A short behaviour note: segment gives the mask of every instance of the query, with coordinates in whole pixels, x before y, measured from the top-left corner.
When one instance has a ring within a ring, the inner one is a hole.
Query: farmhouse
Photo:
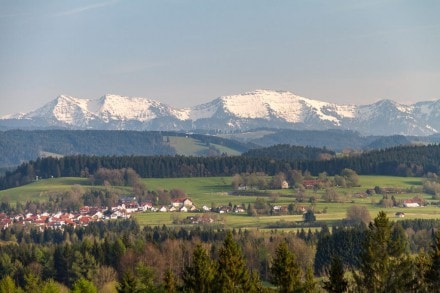
[[[189,207],[193,206],[193,202],[188,198],[175,198],[171,200],[171,202],[172,206],[179,209],[182,207]]]
[[[316,186],[317,186],[322,183],[323,183],[322,180],[312,179],[310,180],[303,180],[303,186],[307,189],[312,189]]]
[[[410,208],[411,207],[420,207],[420,204],[416,202],[411,199],[407,200],[406,199],[403,203],[403,206],[406,207]]]
[[[154,207],[153,206],[152,202],[146,201],[148,202],[143,202],[139,205],[138,210],[139,211],[144,211],[144,212],[148,210],[150,210]]]
[[[406,207],[419,207],[424,205],[423,200],[423,199],[417,196],[411,199],[408,199],[403,201],[403,206]]]

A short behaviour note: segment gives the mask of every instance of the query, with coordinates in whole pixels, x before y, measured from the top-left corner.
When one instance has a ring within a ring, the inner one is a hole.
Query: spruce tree
[[[185,267],[182,273],[183,286],[184,292],[198,292],[202,293],[207,292],[213,292],[212,288],[214,277],[215,271],[215,267],[213,263],[206,250],[199,244],[198,244],[193,253],[193,257],[191,265]]]
[[[274,285],[278,286],[280,292],[294,292],[300,289],[301,285],[301,271],[299,265],[296,260],[295,255],[289,251],[286,241],[282,241],[278,246],[275,253],[275,257],[273,260],[272,266],[270,270],[271,274],[271,281]]]
[[[12,278],[8,275],[6,276],[0,280],[0,293],[20,292],[23,292],[20,290],[21,289],[16,287],[15,283]]]
[[[392,224],[387,217],[385,212],[381,211],[370,225],[367,231],[366,239],[363,245],[363,249],[360,255],[360,265],[359,270],[354,272],[353,276],[360,292],[399,292],[409,284],[412,280],[408,277],[407,273],[411,264],[407,255],[404,254],[405,250],[405,239],[402,238],[399,232],[395,230]]]
[[[340,258],[335,256],[332,260],[330,268],[328,273],[329,275],[329,279],[328,281],[324,281],[324,284],[323,289],[324,289],[328,292],[335,293],[339,293],[346,292],[348,287],[348,283],[344,276],[344,269],[343,264]]]
[[[314,277],[313,271],[311,267],[308,267],[306,271],[305,278],[304,282],[302,286],[302,290],[301,291],[305,293],[313,293],[317,291],[316,284]]]
[[[222,247],[219,250],[217,272],[215,280],[215,292],[245,292],[250,290],[250,275],[248,270],[240,248],[238,244],[234,240],[231,232],[228,232]]]
[[[250,281],[250,288],[249,292],[266,292],[266,291],[261,281],[260,276],[257,271],[253,271],[251,272]]]
[[[177,281],[175,276],[171,269],[170,268],[166,270],[163,281],[164,281],[164,287],[167,293],[176,293],[177,291]]]
[[[74,284],[71,293],[97,293],[97,290],[93,283],[83,278],[79,278]]]
[[[434,242],[432,246],[432,251],[430,255],[430,263],[428,269],[425,274],[425,279],[428,287],[433,291],[430,292],[440,292],[440,230],[438,230],[435,235]]]
[[[136,283],[137,283],[135,279],[131,273],[127,272],[126,271],[123,275],[123,276],[116,289],[118,293],[127,293],[136,292],[137,287]]]

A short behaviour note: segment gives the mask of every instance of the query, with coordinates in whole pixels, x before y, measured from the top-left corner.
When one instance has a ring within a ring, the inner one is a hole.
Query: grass
[[[87,178],[67,177],[59,178],[41,179],[32,183],[15,188],[0,191],[0,200],[7,200],[12,203],[20,202],[24,203],[28,201],[38,201],[43,202],[48,200],[50,195],[62,193],[68,191],[75,185],[80,185],[86,190],[92,188]],[[126,187],[114,187],[118,190],[123,190],[128,193],[130,189]],[[102,186],[93,186],[93,188],[105,188]]]
[[[0,191],[0,200],[4,200],[7,199],[11,202],[17,202],[38,201],[43,201],[48,200],[50,193],[63,192],[69,190],[74,185],[78,184],[83,186],[88,184],[88,180],[84,178],[76,178],[66,177],[64,178],[42,179],[26,185],[15,188]]]
[[[421,186],[422,182],[421,178],[404,177],[384,176],[373,176],[367,175],[369,176],[359,176],[361,185],[363,189],[368,188],[374,188],[375,186],[386,187],[399,187],[408,188],[412,186]]]
[[[417,208],[383,208],[376,204],[382,199],[382,195],[375,195],[364,198],[357,198],[352,195],[358,192],[363,192],[367,189],[377,186],[384,187],[397,187],[407,189],[422,186],[422,178],[412,178],[385,176],[360,176],[361,187],[342,189],[338,189],[339,193],[345,194],[344,202],[334,203],[324,202],[320,200],[323,191],[306,190],[307,196],[313,195],[318,199],[314,204],[317,221],[324,221],[330,224],[341,219],[345,218],[348,207],[355,204],[367,207],[373,219],[381,209],[386,212],[390,218],[398,220],[402,218],[396,218],[394,214],[398,211],[405,212],[405,219],[413,219],[417,218],[430,219],[440,217],[440,208],[434,205]],[[258,195],[248,196],[230,196],[232,177],[206,177],[204,178],[190,178],[142,179],[148,190],[166,189],[164,190],[179,189],[184,191],[199,208],[205,205],[209,207],[232,204],[237,205],[243,204],[247,207],[249,203],[254,203]],[[52,193],[61,193],[71,189],[73,185],[81,185],[86,190],[92,187],[86,178],[56,178],[41,180],[16,188],[0,191],[0,200],[8,200],[11,202],[46,201]],[[283,215],[250,217],[245,214],[215,214],[219,222],[230,228],[248,228],[252,229],[263,228],[270,224],[278,222],[297,222],[302,221],[302,215]],[[173,225],[174,219],[182,220],[193,213],[157,213],[148,213],[136,214],[135,217],[141,225]],[[294,191],[290,189],[281,191],[271,191],[282,195],[274,198],[265,197],[266,200],[278,205],[287,205],[295,202]],[[423,196],[426,200],[431,201],[431,196],[423,193],[402,193],[394,196],[399,200],[411,198],[417,195]],[[124,193],[130,192],[130,187],[114,187]],[[307,208],[312,204],[307,201],[299,204]],[[92,188],[103,188],[98,186]]]
[[[208,145],[190,137],[173,136],[169,136],[170,145],[175,149],[178,154],[188,156],[195,156],[203,154],[210,149]],[[222,153],[226,153],[229,155],[240,155],[240,152],[222,145],[215,144],[211,143],[211,145],[218,149]]]

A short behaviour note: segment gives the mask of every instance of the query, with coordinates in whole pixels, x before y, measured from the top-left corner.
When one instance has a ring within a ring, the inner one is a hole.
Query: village
[[[154,212],[198,212],[202,213],[213,212],[222,214],[225,213],[243,213],[247,211],[242,207],[236,206],[221,206],[214,209],[210,208],[205,205],[200,208],[196,207],[190,198],[186,197],[172,199],[170,205],[166,206],[154,206],[153,203],[148,201],[139,203],[135,196],[126,196],[119,199],[118,205],[109,208],[105,207],[85,206],[74,212],[63,212],[59,211],[54,213],[47,212],[19,214],[10,216],[5,213],[0,213],[0,228],[5,229],[11,226],[12,224],[31,225],[38,227],[42,230],[46,228],[57,229],[62,229],[67,225],[74,227],[83,227],[92,222],[121,219],[129,219],[133,213]],[[212,217],[200,216],[189,216],[185,222],[193,224],[202,223],[213,223]]]
[[[209,207],[205,205],[201,207],[197,207],[189,197],[182,197],[172,198],[168,205],[155,206],[151,201],[139,201],[135,196],[127,195],[120,198],[117,205],[110,207],[84,206],[73,212],[60,211],[54,212],[29,213],[12,215],[8,215],[5,213],[0,213],[0,229],[5,229],[11,226],[12,224],[31,225],[38,227],[42,230],[46,228],[57,229],[62,229],[67,225],[74,227],[83,227],[92,222],[121,219],[129,219],[133,213],[156,212],[164,213],[169,212],[184,212],[199,213],[201,215],[192,215],[183,220],[182,223],[189,224],[196,224],[213,223],[215,217],[207,215],[206,213],[216,213],[220,214],[235,213],[244,213],[248,212],[245,206],[237,205],[225,205],[214,207]],[[426,204],[423,198],[419,196],[409,199],[396,201],[392,195],[389,206],[408,208],[421,207]],[[289,213],[288,206],[282,205],[270,205],[270,214],[272,215]],[[304,180],[303,184],[305,189],[313,189],[321,183],[319,180]],[[385,194],[383,198],[388,198],[388,195],[402,193],[402,190],[390,188],[383,188],[381,192]],[[366,192],[356,193],[354,197],[366,197],[375,193],[375,189],[367,189]],[[297,205],[294,212],[298,214],[302,214],[306,213],[307,209],[304,205]],[[252,188],[246,186],[239,186],[237,190],[242,192]],[[289,188],[288,182],[284,181],[280,189],[285,189]],[[405,216],[404,212],[399,211],[394,215],[400,218]]]

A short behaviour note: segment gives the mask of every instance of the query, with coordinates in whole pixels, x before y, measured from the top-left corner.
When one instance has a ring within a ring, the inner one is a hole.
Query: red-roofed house
[[[180,208],[184,206],[189,207],[193,206],[193,202],[188,198],[175,198],[171,200],[171,202],[173,207]]]

